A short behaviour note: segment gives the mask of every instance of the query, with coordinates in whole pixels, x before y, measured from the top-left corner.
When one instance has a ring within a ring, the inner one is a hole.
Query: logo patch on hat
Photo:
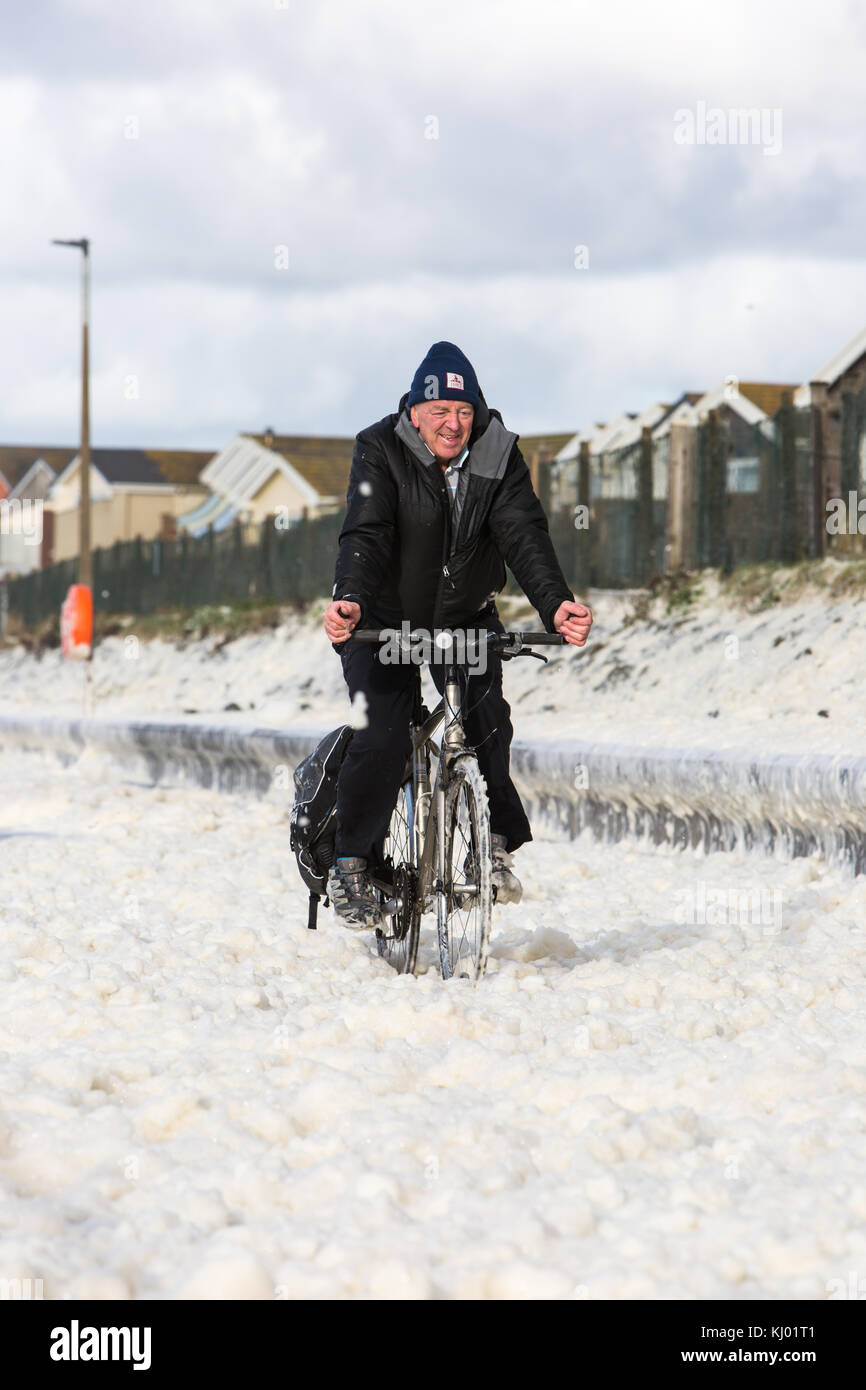
[[[463,376],[454,372],[446,372],[446,389],[457,389],[461,390],[465,389]]]

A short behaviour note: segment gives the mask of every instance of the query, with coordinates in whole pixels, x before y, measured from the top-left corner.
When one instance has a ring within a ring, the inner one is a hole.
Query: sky
[[[866,7],[854,0],[727,0],[723,7],[684,1],[462,0],[457,8],[381,0],[37,0],[25,6],[0,0],[0,443],[75,444],[80,424],[80,252],[50,246],[51,238],[89,236],[92,249],[92,444],[219,449],[239,430],[350,436],[394,409],[431,343],[444,338],[459,343],[509,428],[528,433],[571,431],[720,383],[725,376],[796,384],[811,376],[866,325]],[[759,113],[741,127],[729,111]]]

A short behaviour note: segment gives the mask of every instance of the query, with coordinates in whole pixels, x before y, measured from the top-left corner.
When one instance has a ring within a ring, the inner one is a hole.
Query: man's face
[[[474,407],[466,402],[442,400],[422,402],[410,408],[410,417],[425,443],[441,462],[451,462],[461,454],[468,441],[472,428],[474,413]]]

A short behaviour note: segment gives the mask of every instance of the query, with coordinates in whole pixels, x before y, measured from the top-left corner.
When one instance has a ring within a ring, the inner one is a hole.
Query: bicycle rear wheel
[[[395,907],[384,920],[383,926],[376,929],[377,952],[399,973],[413,973],[416,964],[422,907],[417,898],[417,863],[412,782],[407,780],[401,787],[384,844],[383,855],[383,874],[393,886],[390,898],[383,893],[383,905]]]
[[[473,755],[464,755],[457,759],[452,769],[445,795],[444,826],[439,828],[444,838],[444,877],[437,883],[437,923],[442,978],[465,977],[475,980],[482,978],[486,968],[492,919],[491,847],[487,791],[477,761]]]

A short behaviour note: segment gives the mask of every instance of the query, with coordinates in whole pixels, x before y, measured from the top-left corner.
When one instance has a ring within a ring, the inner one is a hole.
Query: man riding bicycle
[[[384,663],[376,647],[345,642],[357,626],[397,629],[406,621],[412,630],[502,631],[495,604],[508,565],[549,632],[559,632],[568,644],[584,646],[592,621],[590,610],[574,600],[555,555],[545,517],[514,435],[505,428],[499,413],[487,406],[470,362],[455,344],[440,342],[432,345],[395,412],[357,435],[348,488],[346,517],[340,535],[333,598],[324,615],[325,632],[340,654],[350,696],[364,695],[367,723],[351,740],[339,773],[335,861],[327,887],[337,912],[353,927],[377,926],[381,914],[367,870],[386,834],[409,750],[416,670],[411,662]],[[488,789],[494,885],[498,902],[519,902],[523,890],[511,867],[511,854],[532,837],[528,819],[510,776],[511,711],[502,694],[501,658],[489,653],[483,672],[461,671],[467,740],[475,750]],[[429,670],[438,690],[442,689],[445,666],[433,660]]]

